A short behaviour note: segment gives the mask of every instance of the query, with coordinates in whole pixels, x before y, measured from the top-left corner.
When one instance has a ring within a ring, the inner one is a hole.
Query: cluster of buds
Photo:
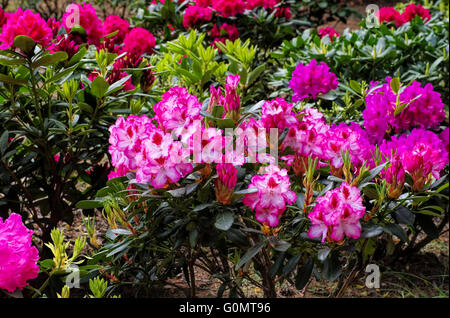
[[[240,101],[240,97],[237,91],[238,83],[239,85],[240,75],[231,75],[227,77],[227,82],[225,86],[225,112],[227,117],[232,119],[235,123],[239,122],[241,109]]]
[[[231,197],[233,193],[237,180],[237,169],[233,165],[228,163],[220,164],[216,166],[218,177],[215,182],[215,187],[216,197],[217,201],[221,203],[226,205],[231,203]]]
[[[386,171],[385,178],[387,186],[387,193],[389,198],[396,199],[401,195],[405,182],[405,173],[399,156],[393,156],[390,161],[390,167]]]

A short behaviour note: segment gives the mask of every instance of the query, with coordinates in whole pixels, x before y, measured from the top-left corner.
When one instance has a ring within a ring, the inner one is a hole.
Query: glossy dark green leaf
[[[34,69],[42,66],[46,66],[55,64],[62,61],[67,60],[68,56],[66,52],[62,51],[59,51],[54,53],[45,55],[36,61],[34,61],[30,66]]]
[[[19,35],[14,38],[14,47],[20,48],[22,51],[23,52],[27,54],[31,53],[33,51],[36,44],[36,42],[31,38],[25,35]]]
[[[399,206],[396,210],[391,213],[394,218],[399,224],[403,224],[412,226],[414,224],[415,216],[411,211],[404,206]]]
[[[225,231],[226,231],[232,227],[234,220],[234,214],[228,211],[217,215],[215,223],[215,227],[220,230]]]
[[[298,269],[295,281],[295,285],[298,290],[302,290],[307,284],[310,278],[313,271],[314,266],[314,262],[313,258],[309,257],[299,269]]]
[[[265,246],[265,241],[261,241],[255,245],[248,250],[242,257],[238,262],[235,267],[235,270],[237,270],[259,253],[261,249]]]
[[[283,274],[283,275],[287,276],[294,271],[295,267],[296,268],[299,261],[302,255],[302,253],[299,253],[290,258],[289,260],[283,268],[282,272]]]
[[[88,209],[99,208],[103,207],[102,201],[96,200],[81,200],[83,201],[79,201],[76,205],[77,208],[82,209]]]
[[[384,226],[384,228],[385,232],[389,233],[389,234],[397,236],[401,241],[406,242],[407,240],[407,235],[403,228],[398,224],[388,224]]]
[[[339,259],[339,252],[337,251],[332,251],[325,260],[323,266],[322,273],[322,277],[327,280],[331,282],[335,281],[341,274],[342,272],[342,265]]]
[[[366,224],[363,224],[362,229],[361,238],[369,238],[377,236],[383,232],[383,227],[380,226],[376,224],[370,223]]]

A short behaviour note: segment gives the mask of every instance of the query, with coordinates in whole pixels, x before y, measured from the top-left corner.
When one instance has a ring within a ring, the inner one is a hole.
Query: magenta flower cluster
[[[401,13],[392,7],[381,7],[377,14],[377,17],[380,23],[385,22],[393,22],[398,27],[412,20],[417,16],[419,16],[426,22],[431,19],[431,16],[429,10],[424,8],[419,4],[410,3],[410,4],[406,6],[404,11],[405,12]]]
[[[325,94],[338,87],[338,81],[336,75],[330,72],[328,66],[323,62],[318,63],[314,58],[307,66],[300,62],[292,73],[292,77],[289,83],[289,87],[293,90],[293,94],[292,101],[297,102],[309,98],[315,99],[320,95]]]
[[[4,221],[0,217],[0,289],[4,289],[10,292],[14,292],[17,288],[21,289],[28,285],[27,281],[37,277],[39,270],[37,263],[39,257],[38,250],[32,244],[32,239],[33,231],[25,227],[23,223],[20,215],[13,213]]]
[[[53,35],[52,29],[48,26],[46,21],[40,17],[39,13],[34,13],[30,10],[23,11],[20,7],[15,13],[6,13],[6,22],[3,26],[0,36],[0,49],[8,49],[13,46],[13,43],[16,36],[21,35],[25,35],[30,37],[37,43],[44,47],[48,46],[51,42]]]
[[[184,12],[183,22],[183,26],[187,29],[194,28],[192,27],[198,26],[203,23],[210,21],[212,18],[212,9],[207,7],[203,7],[195,5],[189,5]]]
[[[329,37],[331,41],[332,42],[335,37],[339,37],[340,35],[334,28],[330,27],[327,26],[327,27],[322,28],[318,30],[318,35],[322,38],[326,36],[330,36]]]
[[[394,136],[391,141],[385,141],[381,144],[380,149],[385,158],[391,158],[391,161],[398,161],[398,165],[395,169],[402,180],[405,171],[412,177],[413,181],[412,188],[416,191],[421,191],[428,183],[432,177],[439,179],[441,172],[449,162],[448,153],[448,142],[444,141],[436,134],[430,131],[422,129],[413,129],[410,134],[405,134],[398,137]],[[395,176],[391,175],[393,171],[388,171],[386,178],[388,183],[392,183]]]
[[[196,0],[194,4],[188,4],[185,9],[183,15],[183,25],[186,29],[197,28],[211,21],[213,26],[209,33],[212,39],[212,43],[221,42],[228,40],[233,41],[237,39],[240,33],[236,26],[230,23],[231,19],[224,23],[221,20],[229,18],[233,18],[242,14],[247,10],[253,10],[259,8],[264,8],[270,12],[275,11],[275,17],[280,18],[290,19],[292,16],[289,5],[284,4],[279,6],[280,0]],[[219,21],[223,23],[218,24]]]
[[[439,93],[435,92],[431,84],[426,84],[423,88],[419,82],[415,81],[400,92],[399,99],[399,103],[397,103],[397,95],[393,92],[390,84],[392,79],[387,77],[387,82],[380,87],[372,90],[370,94],[366,98],[366,109],[363,111],[364,125],[370,136],[371,141],[378,143],[383,139],[386,133],[400,133],[412,128],[436,128],[445,117],[444,106]],[[397,106],[406,105],[400,113],[395,113]],[[372,83],[372,88],[376,87],[377,83]]]

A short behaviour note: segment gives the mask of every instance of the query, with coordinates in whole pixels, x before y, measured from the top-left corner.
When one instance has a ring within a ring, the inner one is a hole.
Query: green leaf
[[[59,80],[66,76],[69,76],[79,65],[80,64],[76,64],[59,72],[53,76],[53,77],[46,81],[46,84]]]
[[[197,244],[198,240],[199,232],[197,228],[194,228],[193,230],[189,232],[189,239],[190,245],[193,249]]]
[[[1,135],[0,140],[0,154],[4,155],[3,154],[7,148],[8,147],[9,137],[9,133],[10,132],[6,131]]]
[[[322,277],[331,282],[335,281],[341,274],[342,272],[342,266],[339,260],[339,252],[337,251],[332,251],[325,260],[324,263],[322,271]]]
[[[248,86],[249,85],[253,83],[261,74],[265,69],[265,62],[257,67],[251,72],[250,72],[248,76],[246,85]]]
[[[361,92],[361,87],[360,83],[357,82],[353,80],[350,80],[349,86],[356,92],[359,93]]]
[[[405,242],[407,241],[407,237],[406,233],[402,227],[400,225],[396,224],[388,224],[384,226],[384,228],[385,232],[398,237],[401,241]]]
[[[73,26],[70,32],[70,34],[77,34],[83,36],[81,37],[86,37],[87,35],[87,33],[85,29],[80,25],[77,25]]]
[[[234,194],[240,195],[251,194],[249,193],[254,193],[258,192],[258,189],[255,187],[251,187],[246,189],[245,189],[234,192]]]
[[[235,267],[235,270],[237,270],[241,267],[246,263],[251,260],[254,256],[258,254],[259,252],[264,246],[266,242],[265,241],[261,241],[248,250],[238,262]]]
[[[105,256],[108,257],[109,257],[117,254],[123,251],[130,245],[132,241],[124,241],[126,242],[122,242],[119,246],[114,249],[109,253]]]
[[[21,58],[0,58],[0,63],[1,65],[10,66],[24,65],[28,62],[25,59]]]
[[[54,261],[51,259],[46,259],[42,261],[39,261],[39,267],[42,269],[46,270],[50,270],[54,265]]]
[[[14,38],[14,43],[13,41],[14,47],[20,48],[22,51],[23,52],[27,54],[32,53],[36,44],[36,43],[34,40],[27,36],[23,35],[19,35]]]
[[[224,111],[224,106],[220,105],[215,105],[213,109],[211,114],[213,117],[221,119]]]
[[[218,215],[216,218],[215,225],[216,228],[223,231],[228,231],[226,230],[230,229],[233,224],[234,220],[234,216],[233,213],[227,211]]]
[[[213,203],[205,203],[203,204],[198,205],[192,210],[195,212],[201,211],[214,206],[216,205]]]
[[[423,231],[429,236],[434,239],[439,237],[439,231],[437,227],[433,221],[433,217],[431,216],[426,215],[422,214],[417,214],[416,216],[417,222]]]
[[[226,232],[226,236],[228,240],[229,240],[238,246],[246,248],[250,245],[248,237],[238,229],[231,228]]]
[[[93,109],[89,104],[82,102],[78,102],[78,104],[77,104],[79,108],[80,109],[89,113],[93,113]]]
[[[271,242],[273,245],[275,250],[282,252],[284,252],[288,250],[291,246],[291,244],[283,240],[281,240],[276,237],[274,241],[272,238]]]
[[[106,92],[105,95],[106,96],[110,95],[123,88],[123,86],[131,77],[131,75],[129,75],[125,77],[114,83],[110,86],[109,87]]]
[[[366,186],[366,183],[369,182],[377,176],[384,168],[388,162],[386,162],[372,169],[368,172],[368,176],[359,182],[359,184],[358,188],[360,189]]]
[[[103,98],[108,90],[109,86],[109,84],[102,76],[98,76],[92,81],[91,90],[92,94],[98,98]]]
[[[235,125],[234,121],[230,118],[225,118],[221,119],[216,119],[215,121],[217,125],[217,127],[221,129],[230,128],[234,128],[235,126]]]
[[[76,54],[72,56],[72,58],[68,61],[68,65],[71,66],[72,66],[79,62],[85,55],[87,51],[88,50],[84,47],[81,47]]]
[[[45,55],[36,61],[31,64],[31,67],[34,69],[43,66],[52,65],[62,61],[67,60],[68,56],[66,52],[62,51],[61,51],[50,54]]]
[[[383,232],[383,227],[380,226],[372,223],[368,223],[370,224],[363,224],[362,229],[361,238],[369,238],[377,236]]]
[[[278,255],[275,261],[271,267],[269,271],[269,274],[271,278],[274,278],[277,273],[278,273],[281,266],[285,258],[285,254],[287,254],[283,252]]]
[[[412,226],[413,225],[415,220],[415,216],[410,210],[403,206],[399,206],[396,210],[391,213],[395,220],[400,224],[410,225]]]
[[[105,235],[105,237],[111,240],[115,240],[119,235],[126,235],[128,236],[132,234],[132,232],[128,230],[119,228],[117,229],[108,229]]]
[[[318,250],[317,255],[318,260],[322,262],[326,261],[325,260],[328,256],[331,250],[328,248],[325,248]]]
[[[391,79],[390,86],[394,94],[398,95],[400,88],[400,79],[399,77],[395,77]]]
[[[291,258],[289,260],[283,268],[282,272],[283,274],[283,275],[287,276],[296,268],[299,261],[302,255],[302,253],[298,253],[300,254],[295,255]]]
[[[305,287],[309,280],[313,271],[314,266],[314,262],[312,258],[310,256],[305,262],[303,265],[297,272],[295,283],[295,285],[298,290],[301,290]]]
[[[13,78],[7,75],[1,74],[0,75],[0,82],[17,85],[26,85],[27,83],[25,80],[21,79],[19,79]]]
[[[103,207],[102,201],[98,200],[83,200],[78,202],[77,201],[76,207],[80,209],[88,209],[99,208]]]

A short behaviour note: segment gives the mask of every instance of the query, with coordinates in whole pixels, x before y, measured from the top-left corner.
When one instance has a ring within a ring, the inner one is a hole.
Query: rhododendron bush
[[[188,287],[183,289],[187,297],[198,297],[199,270],[220,283],[216,296],[247,297],[249,285],[259,288],[264,297],[278,297],[281,286],[291,285],[302,292],[311,280],[337,282],[330,295],[340,297],[368,263],[380,264],[416,253],[441,235],[448,223],[448,169],[449,165],[448,84],[442,79],[448,72],[448,20],[442,12],[417,5],[381,9],[376,28],[367,27],[367,20],[362,21],[360,30],[338,32],[329,26],[306,30],[299,9],[306,5],[313,13],[315,6],[307,1],[206,0],[188,1],[153,1],[129,20],[114,14],[101,17],[92,3],[71,4],[61,18],[45,19],[27,8],[5,13],[0,26],[0,289],[8,295],[67,298],[73,296],[71,280],[76,270],[85,297],[158,297],[162,287],[181,277]],[[84,233],[74,240],[66,239],[64,222],[78,224]],[[312,12],[310,25],[317,24]]]

